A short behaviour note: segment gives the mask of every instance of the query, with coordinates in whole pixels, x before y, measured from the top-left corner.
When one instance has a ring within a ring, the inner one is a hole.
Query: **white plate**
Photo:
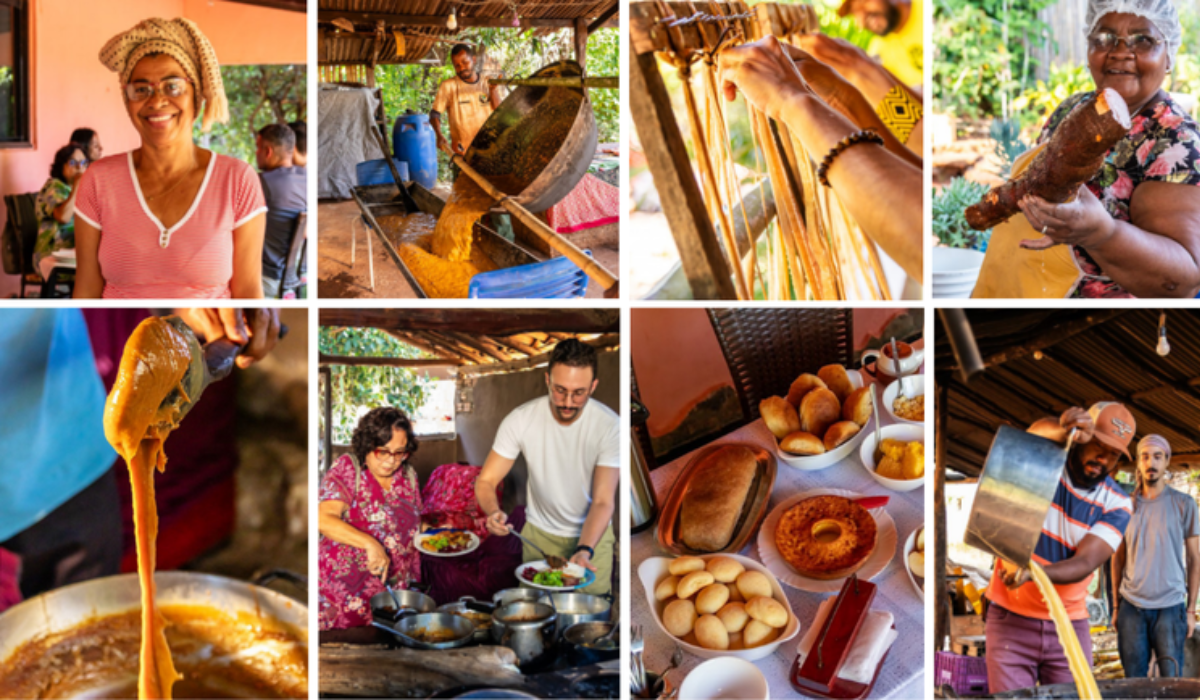
[[[810,578],[797,573],[787,562],[777,548],[775,542],[775,531],[785,512],[800,501],[820,495],[831,495],[854,499],[861,498],[866,495],[838,489],[814,489],[788,498],[769,513],[758,534],[758,552],[764,564],[780,581],[800,590],[816,593],[838,592],[841,588],[845,578],[826,580]],[[876,547],[862,567],[855,573],[860,579],[869,580],[882,572],[895,554],[898,537],[895,523],[884,507],[868,510],[875,519],[877,526]]]
[[[892,382],[883,393],[881,400],[888,414],[896,421],[900,423],[914,425],[924,425],[924,421],[914,421],[897,416],[893,409],[893,404],[898,397],[901,385],[903,382],[910,398],[925,395],[925,375],[908,375]]]
[[[661,631],[690,653],[701,658],[735,657],[749,661],[756,661],[771,655],[783,644],[794,639],[800,633],[800,622],[794,613],[778,580],[772,572],[760,562],[740,555],[724,553],[699,556],[705,560],[719,556],[731,558],[742,564],[746,570],[762,572],[770,581],[774,599],[784,605],[790,619],[778,638],[767,644],[750,649],[724,651],[707,649],[670,635],[661,622],[661,613],[667,604],[657,601],[655,594],[657,583],[669,575],[669,565],[673,558],[665,557],[652,557],[645,560],[638,566],[638,576],[642,583],[649,606],[653,612],[655,621]]]
[[[923,587],[908,565],[908,555],[915,550],[917,537],[924,528],[924,525],[915,529],[906,540],[905,544],[901,553],[901,564],[908,575],[908,579],[917,593],[918,597],[924,600],[924,591]],[[925,580],[922,576],[921,581]]]
[[[455,557],[464,555],[472,552],[479,548],[481,541],[473,532],[466,532],[471,541],[468,547],[462,551],[451,553],[443,553],[430,551],[420,546],[423,540],[432,538],[443,532],[461,532],[461,530],[443,529],[439,529],[414,534],[414,545],[419,553],[426,555],[436,557]]]
[[[786,452],[780,448],[778,439],[773,439],[773,449],[780,462],[790,467],[804,471],[811,471],[823,469],[834,465],[851,455],[861,442],[866,433],[870,431],[875,423],[871,417],[865,426],[861,427],[860,431],[847,441],[833,450],[817,455],[798,455]],[[850,369],[847,373],[851,383],[856,389],[863,387],[863,379],[859,371]]]
[[[550,568],[547,562],[543,561],[527,562],[517,567],[515,573],[520,586],[528,587],[557,592],[568,591],[586,587],[595,582],[595,573],[578,565],[569,562],[563,569],[564,573],[570,576],[581,578],[581,582],[575,586],[557,587],[534,583],[522,577],[520,572],[531,567],[536,573]]]
[[[864,468],[879,484],[890,490],[901,492],[907,492],[923,486],[926,477],[907,480],[898,480],[880,476],[876,471],[874,456],[875,437],[873,432],[862,445],[860,452],[860,460]],[[917,441],[924,444],[924,424],[894,424],[885,427],[879,431],[882,440],[890,438],[907,442]],[[928,469],[928,455],[925,462]]]

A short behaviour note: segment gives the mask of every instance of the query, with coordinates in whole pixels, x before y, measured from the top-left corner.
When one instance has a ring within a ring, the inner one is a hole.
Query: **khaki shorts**
[[[603,595],[611,592],[613,552],[615,538],[611,525],[605,531],[594,548],[595,552],[590,561],[596,570],[596,582],[579,592],[594,595]],[[578,537],[563,537],[544,532],[527,521],[521,532],[524,537],[535,543],[549,554],[562,556],[569,559],[572,555],[578,543]],[[543,560],[543,556],[526,543],[523,545],[522,562],[539,561]]]

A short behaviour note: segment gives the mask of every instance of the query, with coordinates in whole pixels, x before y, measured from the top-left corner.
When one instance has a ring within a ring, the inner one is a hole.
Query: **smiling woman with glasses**
[[[112,39],[100,50],[101,63],[119,75],[122,99],[131,122],[142,140],[139,149],[98,160],[80,183],[76,208],[77,268],[75,298],[262,298],[261,260],[267,210],[259,178],[248,163],[198,147],[192,134],[197,120],[205,132],[216,122],[228,122],[228,107],[215,50],[196,24],[188,19],[155,19],[146,20]]]
[[[318,554],[319,576],[319,621],[321,630],[362,626],[371,624],[371,597],[386,590],[385,583],[391,579],[393,588],[408,588],[411,583],[420,582],[420,558],[413,541],[420,527],[421,497],[415,470],[406,462],[419,446],[410,420],[399,408],[383,407],[371,410],[360,419],[351,439],[351,453],[339,457],[321,481],[318,523],[321,536]]]

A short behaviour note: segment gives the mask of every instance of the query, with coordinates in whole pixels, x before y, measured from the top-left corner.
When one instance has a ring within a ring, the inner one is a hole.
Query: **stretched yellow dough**
[[[1066,655],[1071,672],[1075,682],[1080,700],[1101,700],[1101,695],[1093,673],[1091,660],[1085,657],[1074,628],[1059,595],[1044,570],[1036,562],[1030,561],[1030,568],[1032,577],[1046,602],[1056,629],[1057,635]]]

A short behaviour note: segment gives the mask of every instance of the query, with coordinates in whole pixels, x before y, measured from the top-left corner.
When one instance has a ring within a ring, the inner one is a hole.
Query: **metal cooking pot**
[[[983,468],[964,536],[965,543],[1024,567],[1029,563],[1067,459],[1071,442],[1070,437],[1066,447],[1047,439],[1009,426],[1001,426],[997,432]]]
[[[614,639],[612,648],[604,648],[592,645],[596,639],[609,633],[612,629],[612,622],[583,622],[568,627],[563,635],[563,641],[569,647],[571,661],[576,665],[588,665],[620,657],[619,639]]]
[[[570,592],[572,593],[553,593],[545,597],[542,602],[548,602],[554,607],[558,620],[557,635],[561,638],[566,630],[573,625],[584,622],[605,622],[611,619],[611,602],[601,597],[587,594]]]
[[[492,638],[497,644],[508,647],[516,653],[520,665],[530,664],[543,660],[553,653],[556,637],[556,616],[554,608],[545,603],[524,601],[518,601],[499,607],[493,615]]]
[[[433,612],[437,607],[436,601],[427,595],[414,590],[407,590],[397,589],[392,592],[385,591],[375,595],[370,600],[373,616],[388,622],[395,621],[408,614]]]
[[[523,601],[536,602],[548,595],[548,592],[542,589],[526,587],[519,587],[500,590],[493,595],[493,602],[497,608],[502,607],[512,602]]]
[[[592,106],[583,88],[521,86],[514,89],[492,113],[477,133],[465,155],[467,163],[506,194],[533,213],[545,211],[568,194],[585,175],[595,153],[598,141],[598,132]],[[583,69],[575,61],[561,61],[544,66],[530,77],[538,78],[583,76]]]
[[[69,633],[74,636],[62,664],[56,664],[51,656],[43,657],[46,667],[71,668],[77,655],[83,661],[79,680],[58,679],[70,686],[69,694],[109,698],[128,691],[136,682],[139,660],[137,652],[140,628],[135,619],[127,635],[96,619],[136,614],[141,604],[141,590],[137,575],[132,573],[68,585],[30,599],[0,614],[0,676],[4,673],[4,661],[26,644],[54,634]],[[284,677],[279,691],[307,698],[307,644],[308,612],[306,604],[270,589],[225,577],[188,572],[168,571],[155,574],[157,604],[161,607],[186,605],[212,609],[215,613],[282,630],[272,649],[217,660],[233,671],[253,675],[254,670]],[[213,677],[213,686],[206,685],[204,675],[211,672],[193,665],[205,662],[187,653],[177,653],[174,663],[186,678],[175,686],[180,697],[190,692],[210,695],[233,692],[264,698],[267,688],[241,687],[237,679]],[[295,656],[296,664],[290,668],[281,661],[287,653]],[[0,677],[0,696],[5,696],[6,678]]]
[[[404,645],[421,650],[440,650],[461,647],[471,642],[475,631],[475,625],[465,618],[445,612],[433,612],[410,615],[390,626],[376,622],[371,624],[394,634]],[[421,633],[429,634],[446,633],[454,635],[445,642],[430,642],[416,638]]]
[[[488,614],[478,610],[474,610],[468,606],[468,602],[489,608],[494,612],[495,606],[488,603],[481,603],[471,596],[464,596],[456,602],[446,604],[438,607],[437,611],[463,616],[467,614]],[[490,616],[486,622],[479,622],[467,617],[475,626],[473,641],[485,643],[490,639],[490,633],[492,622]]]
[[[1200,696],[1200,679],[1170,678],[1139,678],[1133,679],[1100,680],[1096,682],[1103,698],[1157,698],[1161,699],[1182,698],[1194,699]],[[1079,697],[1075,684],[1071,683],[1027,688],[995,694],[996,698],[1033,698],[1074,699]]]

